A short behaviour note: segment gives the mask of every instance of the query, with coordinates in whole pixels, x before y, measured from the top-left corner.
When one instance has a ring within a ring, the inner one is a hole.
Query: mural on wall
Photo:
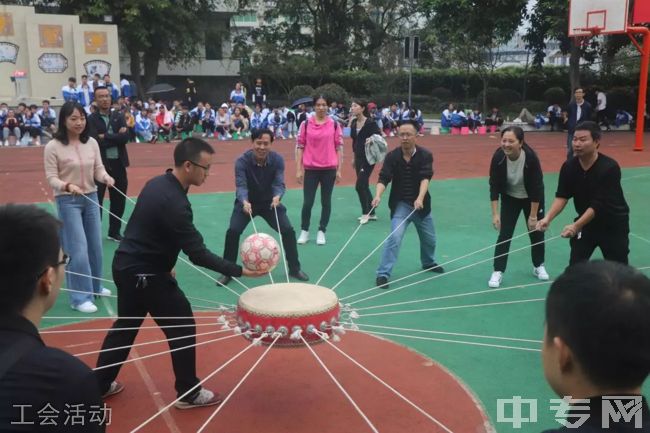
[[[103,60],[91,60],[84,63],[84,67],[87,75],[90,77],[94,76],[95,74],[99,74],[101,78],[106,74],[110,74],[111,67],[111,63]]]
[[[68,59],[63,55],[59,53],[43,53],[38,59],[38,65],[41,70],[46,73],[61,73],[65,71],[68,67]]]
[[[108,54],[108,38],[106,32],[96,31],[85,31],[84,34],[85,54]]]
[[[39,24],[39,39],[41,48],[63,48],[63,31],[62,26],[58,25],[45,25]]]
[[[15,65],[19,49],[18,45],[8,42],[0,42],[0,63],[5,62],[14,63]]]
[[[11,13],[0,13],[0,36],[14,36],[13,18]]]

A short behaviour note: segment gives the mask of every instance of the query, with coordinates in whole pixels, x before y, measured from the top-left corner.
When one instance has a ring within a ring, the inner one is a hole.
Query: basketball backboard
[[[604,34],[625,33],[627,28],[628,20],[628,0],[570,0],[569,25],[569,37],[590,36],[594,34]]]

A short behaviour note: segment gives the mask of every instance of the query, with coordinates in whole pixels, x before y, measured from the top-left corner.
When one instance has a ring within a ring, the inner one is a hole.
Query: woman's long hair
[[[78,102],[69,101],[64,103],[60,111],[59,115],[58,128],[53,137],[65,145],[69,145],[68,131],[66,125],[67,118],[71,116],[76,109],[85,120],[85,126],[79,137],[82,143],[86,143],[89,138],[89,125],[85,110]]]

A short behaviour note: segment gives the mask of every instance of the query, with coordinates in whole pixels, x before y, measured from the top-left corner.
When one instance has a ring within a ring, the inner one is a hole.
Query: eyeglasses
[[[193,161],[189,160],[187,161],[189,162],[193,165],[201,168],[207,172],[209,172],[210,168],[210,165],[206,166],[204,166]]]
[[[62,265],[66,266],[70,263],[71,257],[66,254],[63,254],[63,256],[61,260],[50,266],[49,266],[44,270],[37,276],[37,280],[41,278],[48,270],[51,267],[58,267]]]

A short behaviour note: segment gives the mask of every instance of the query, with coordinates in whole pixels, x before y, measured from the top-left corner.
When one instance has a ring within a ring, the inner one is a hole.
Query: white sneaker
[[[325,245],[326,243],[326,239],[325,234],[324,232],[319,230],[317,234],[317,238],[316,241],[317,245]]]
[[[370,217],[367,215],[363,215],[359,217],[358,216],[358,220],[361,225],[367,224],[369,221]]]
[[[98,309],[95,304],[90,301],[87,301],[83,303],[78,305],[72,305],[72,309],[76,310],[82,313],[93,313],[97,312]]]
[[[306,244],[309,240],[309,232],[302,229],[299,238],[297,239],[297,243],[300,244]]]
[[[499,288],[502,280],[502,275],[503,275],[501,271],[494,271],[491,276],[489,281],[488,282],[488,286],[491,288]]]
[[[202,388],[196,396],[190,401],[184,401],[182,400],[175,403],[175,407],[179,409],[189,409],[199,407],[211,406],[220,404],[222,400],[219,394],[216,394],[209,390]]]
[[[111,290],[108,289],[104,287],[102,287],[98,293],[95,295],[104,296],[111,296],[112,293]]]
[[[544,265],[543,264],[533,269],[533,274],[540,280],[545,281],[549,280],[549,275],[546,270]]]

